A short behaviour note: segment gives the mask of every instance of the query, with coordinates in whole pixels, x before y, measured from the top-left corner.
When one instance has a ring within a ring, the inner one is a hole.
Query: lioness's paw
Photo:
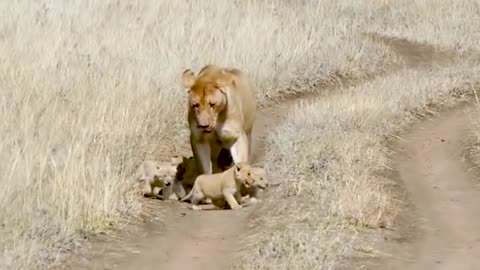
[[[231,206],[232,210],[238,210],[244,207],[241,205],[237,205],[232,207]]]

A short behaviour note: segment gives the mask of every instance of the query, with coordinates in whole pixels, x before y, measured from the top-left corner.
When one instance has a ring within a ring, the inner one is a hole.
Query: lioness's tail
[[[192,198],[194,189],[192,187],[192,189],[186,196],[181,199],[182,203],[183,202]]]

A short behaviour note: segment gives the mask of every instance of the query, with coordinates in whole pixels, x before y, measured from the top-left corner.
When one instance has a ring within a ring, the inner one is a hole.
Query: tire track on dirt
[[[388,269],[453,269],[457,270],[470,269],[480,269],[480,199],[480,192],[476,186],[477,178],[469,172],[469,164],[464,161],[464,142],[468,133],[469,119],[464,108],[438,116],[432,120],[420,123],[412,128],[412,132],[395,142],[394,147],[398,153],[394,163],[400,179],[404,184],[409,198],[415,205],[418,218],[423,221],[421,225],[422,234],[409,249],[410,260],[404,261],[392,260],[386,264]]]
[[[480,216],[480,192],[476,184],[477,178],[471,173],[470,166],[463,156],[465,147],[464,143],[468,135],[470,120],[467,114],[467,109],[465,106],[450,112],[444,113],[415,125],[391,144],[395,154],[393,161],[395,176],[402,184],[402,189],[407,192],[406,207],[399,216],[397,237],[398,243],[386,243],[390,253],[395,255],[381,261],[380,266],[376,265],[373,269],[435,269],[439,270],[448,269],[462,270],[471,269],[480,269]],[[366,35],[384,43],[404,59],[407,68],[430,68],[434,66],[449,66],[457,60],[476,62],[480,55],[475,52],[457,53],[451,50],[441,50],[427,44],[421,44],[402,39],[373,34]]]

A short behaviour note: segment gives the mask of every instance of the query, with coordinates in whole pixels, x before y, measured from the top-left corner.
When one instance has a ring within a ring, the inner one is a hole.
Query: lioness
[[[203,67],[197,76],[189,68],[182,73],[182,85],[188,92],[188,120],[190,131],[190,142],[197,166],[202,173],[209,174],[221,171],[217,161],[223,149],[229,151],[234,164],[244,162],[248,163],[251,147],[251,135],[256,114],[256,101],[249,82],[245,74],[236,68],[224,68],[211,64]]]
[[[251,166],[244,162],[233,165],[234,166],[223,172],[212,174],[203,174],[198,176],[192,189],[188,195],[181,199],[181,201],[190,200],[193,205],[192,208],[195,210],[202,210],[201,206],[197,206],[200,201],[206,198],[210,198],[212,200],[213,204],[221,208],[224,206],[223,202],[227,202],[231,209],[235,210],[243,207],[238,203],[241,202],[241,196],[240,191],[243,185],[248,188],[252,186],[257,186],[262,189],[265,189],[268,185],[266,180],[255,173]]]

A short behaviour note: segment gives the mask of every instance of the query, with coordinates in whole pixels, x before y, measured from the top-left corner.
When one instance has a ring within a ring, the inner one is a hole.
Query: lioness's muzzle
[[[203,125],[198,125],[198,127],[202,129],[203,132],[208,133],[212,132],[214,129],[214,127],[209,125],[201,126]]]

